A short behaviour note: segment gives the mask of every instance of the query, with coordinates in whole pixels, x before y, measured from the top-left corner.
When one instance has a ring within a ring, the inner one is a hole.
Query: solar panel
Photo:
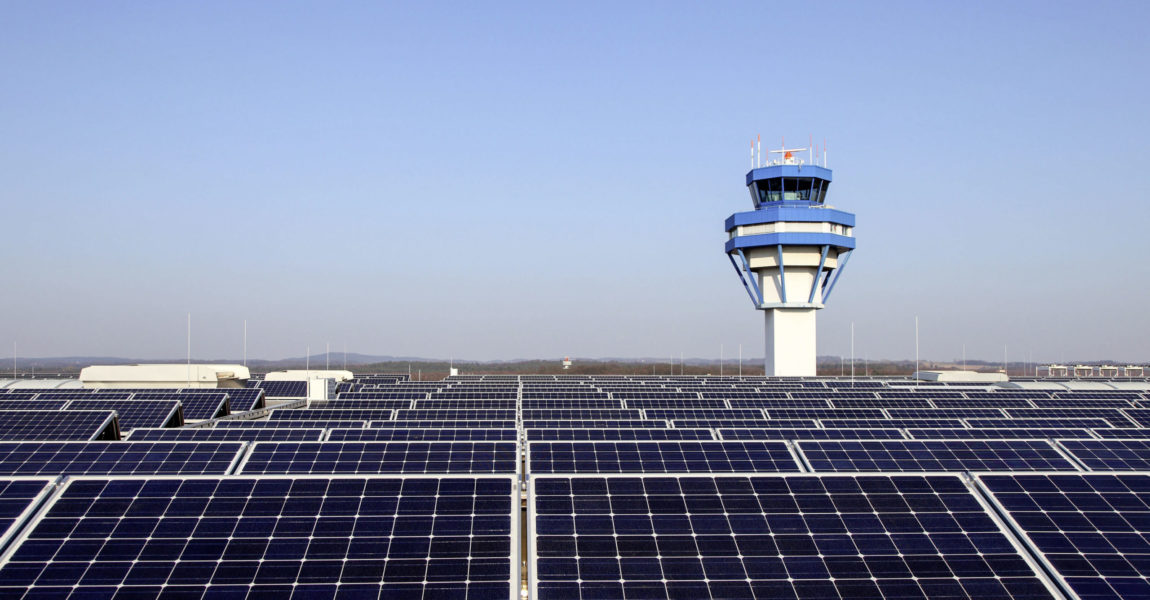
[[[823,428],[911,428],[964,428],[963,421],[958,419],[823,419],[818,422]]]
[[[1142,428],[1100,428],[1089,430],[1095,435],[1102,438],[1137,439],[1150,439],[1150,429]],[[1090,436],[1080,435],[1074,435],[1072,436],[1060,436],[1063,437],[1077,437],[1084,438]]]
[[[1007,516],[1011,524],[1057,576],[1060,584],[1082,599],[1125,598],[1150,598],[1150,562],[1146,561],[1150,546],[1146,541],[1150,533],[1150,477],[1144,474],[1085,474],[981,474],[976,479]]]
[[[1021,398],[997,398],[989,399],[985,398],[963,399],[955,399],[942,398],[938,399],[932,399],[932,403],[939,408],[976,408],[980,407],[991,408],[1032,408],[1034,405],[1030,400]]]
[[[386,409],[391,410],[411,408],[412,401],[408,400],[360,400],[334,399],[336,400],[318,401],[312,401],[313,406],[328,409],[342,410],[353,409]]]
[[[766,419],[762,409],[645,409],[642,414],[647,418],[674,420],[717,420],[740,419]]]
[[[443,409],[441,410],[402,410],[396,411],[395,420],[516,420],[516,410],[457,410]],[[374,420],[386,420],[382,417]]]
[[[855,441],[799,441],[795,446],[814,472],[919,471],[1017,471],[1077,470],[1079,469],[1046,440],[859,440]]]
[[[641,410],[611,409],[523,409],[522,414],[522,420],[635,420],[645,418]]]
[[[726,400],[714,398],[710,399],[664,399],[649,398],[645,399],[631,399],[625,401],[627,409],[725,409],[729,408]]]
[[[1130,400],[1119,398],[1089,398],[1060,397],[1049,399],[1037,399],[1031,400],[1037,408],[1133,408],[1135,404]]]
[[[328,442],[257,442],[239,467],[239,474],[435,474],[518,474],[519,458],[518,444],[514,442],[430,442],[395,441],[376,442],[332,441]]]
[[[906,439],[899,429],[883,429],[879,428],[861,429],[829,429],[807,428],[725,428],[717,430],[722,440],[791,440],[814,439],[843,439],[847,440],[864,439]]]
[[[867,399],[852,398],[840,399],[836,398],[829,401],[833,408],[918,408],[927,409],[934,408],[934,405],[928,400],[924,398],[889,398]]]
[[[0,549],[5,548],[11,538],[27,520],[53,489],[54,478],[7,478],[0,478]]]
[[[1109,421],[1096,418],[1032,418],[1020,419],[967,419],[966,423],[971,428],[1085,428],[1089,429],[1100,428],[1107,428],[1111,426]]]
[[[61,410],[71,401],[67,400],[23,400],[19,399],[15,400],[11,400],[5,399],[0,405],[0,410]]]
[[[936,428],[934,429],[907,429],[908,434],[915,439],[1045,439],[1090,437],[1089,430],[1085,429],[1059,428],[1006,428],[954,429]]]
[[[765,410],[769,419],[884,419],[888,416],[880,409],[831,409],[809,408],[769,408]]]
[[[1150,428],[1150,409],[1144,408],[1139,408],[1135,409],[1126,409],[1122,412],[1139,427],[1146,428]],[[1130,425],[1124,425],[1128,427]]]
[[[623,400],[595,399],[540,399],[523,399],[520,406],[524,409],[624,409]]]
[[[320,441],[325,431],[319,428],[272,428],[268,427],[226,428],[139,428],[131,431],[127,437],[132,441],[292,441]]]
[[[243,412],[259,409],[264,407],[264,391],[260,389],[244,388],[216,388],[225,391],[228,395],[228,399],[230,411],[234,413]],[[194,389],[184,389],[182,393],[187,394],[204,393]]]
[[[1105,408],[1040,408],[1036,409],[1006,409],[1008,418],[1022,419],[1043,418],[1069,418],[1092,419],[1104,419],[1116,427],[1129,427],[1137,425],[1127,418],[1121,409]]]
[[[76,440],[119,439],[119,430],[114,412],[109,410],[67,410],[63,411],[24,410],[20,411],[0,411],[0,440]]]
[[[483,400],[461,399],[450,400],[436,399],[434,400],[416,400],[413,406],[395,407],[393,408],[410,408],[422,410],[441,410],[445,409],[458,410],[492,409],[515,410],[517,406],[517,400]]]
[[[777,398],[755,399],[728,399],[731,408],[831,408],[830,400],[822,399],[797,399]]]
[[[372,428],[426,429],[457,429],[461,428],[472,429],[516,429],[516,422],[512,420],[454,420],[450,421],[436,420],[406,420],[404,421],[372,421],[368,426]]]
[[[147,391],[132,394],[130,399],[134,401],[139,400],[164,400],[180,402],[184,419],[191,421],[207,420],[228,414],[225,403],[229,396],[225,392],[184,394],[177,390],[172,391],[152,392]],[[99,394],[98,398],[103,399],[106,394]]]
[[[1142,439],[1106,439],[1102,440],[1086,439],[1059,439],[1058,444],[1076,459],[1090,470],[1097,471],[1135,471],[1150,470],[1150,440]]]
[[[333,429],[329,431],[327,441],[513,441],[518,440],[519,434],[515,428],[499,429],[410,429],[388,428],[370,428],[368,429]]]
[[[283,428],[288,429],[297,428],[343,428],[366,427],[368,422],[361,420],[325,420],[321,419],[309,420],[295,420],[282,419],[274,421],[266,420],[223,420],[216,422],[215,428]]]
[[[280,409],[270,411],[269,420],[359,420],[363,421],[386,420],[391,420],[396,411],[385,409]]]
[[[972,418],[1008,418],[1002,410],[990,408],[953,408],[931,409],[895,409],[886,410],[890,418],[917,419]]]
[[[147,428],[182,426],[183,422],[180,402],[175,400],[170,401],[160,400],[73,400],[66,409],[66,413],[74,410],[93,411],[107,411],[111,410],[117,413],[120,428],[125,431],[139,427],[149,427]]]
[[[546,420],[523,420],[522,429],[556,429],[579,428],[615,429],[656,428],[669,428],[669,422],[662,420],[576,420],[548,419]]]
[[[528,523],[529,598],[544,600],[575,598],[711,598],[744,599],[909,598],[942,597],[993,599],[1053,598],[1042,577],[958,476],[773,475],[745,476],[636,476],[590,477],[534,476],[530,483]]]
[[[267,397],[279,397],[302,398],[307,396],[307,381],[261,381],[258,387],[264,390]]]
[[[50,475],[175,474],[229,474],[237,462],[245,444],[238,442],[203,442],[99,441],[65,442],[54,441],[50,442],[0,442],[0,475]]]
[[[421,400],[428,398],[428,392],[410,391],[360,391],[358,392],[345,392],[337,394],[337,399],[344,400]]]
[[[527,445],[528,474],[534,475],[546,473],[705,473],[728,472],[800,472],[801,468],[786,443],[772,441],[606,441],[584,442],[532,442]]]
[[[817,426],[815,421],[810,419],[687,419],[671,421],[675,428],[813,428]]]
[[[714,440],[715,438],[710,429],[657,429],[653,428],[639,429],[596,429],[585,428],[581,429],[527,429],[526,434],[526,440],[531,441],[605,441],[616,440],[620,441],[685,440]]]
[[[518,538],[519,489],[511,476],[411,477],[401,479],[380,477],[282,477],[70,479],[0,570],[0,596],[35,598],[59,596],[161,598],[211,597],[278,598],[510,598],[519,591]]]

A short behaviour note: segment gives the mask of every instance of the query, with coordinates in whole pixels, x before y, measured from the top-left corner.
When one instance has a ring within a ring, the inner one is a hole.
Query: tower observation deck
[[[755,161],[752,151],[752,168],[746,175],[746,182],[755,210],[736,213],[726,219],[725,228],[728,234],[725,250],[756,308],[765,313],[765,375],[770,376],[814,376],[816,372],[816,311],[824,307],[855,247],[855,215],[827,206],[826,200],[833,172],[825,166],[825,149],[821,166],[810,147],[768,151],[766,164]],[[810,156],[812,164],[805,164],[800,155]]]

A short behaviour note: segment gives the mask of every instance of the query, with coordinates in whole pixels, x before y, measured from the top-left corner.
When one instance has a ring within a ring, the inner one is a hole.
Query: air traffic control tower
[[[856,244],[853,235],[855,215],[825,205],[833,173],[825,165],[825,149],[821,167],[810,147],[768,151],[766,164],[756,159],[752,146],[752,169],[746,174],[746,182],[755,210],[736,213],[726,219],[725,226],[728,235],[725,250],[756,308],[765,313],[765,375],[770,376],[816,376],[816,311],[824,307]]]

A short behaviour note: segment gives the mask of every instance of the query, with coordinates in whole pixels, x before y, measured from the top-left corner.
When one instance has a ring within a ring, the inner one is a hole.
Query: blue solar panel
[[[325,430],[317,428],[280,428],[258,427],[238,428],[202,428],[163,428],[155,429],[141,428],[132,430],[127,437],[133,441],[149,440],[154,441],[318,441],[322,439]]]
[[[648,428],[665,428],[669,427],[669,422],[662,420],[571,420],[549,419],[547,420],[524,420],[521,426],[525,429],[555,429],[578,428],[621,429]]]
[[[67,400],[48,400],[30,399],[26,400],[18,399],[14,400],[6,399],[0,403],[0,410],[61,410],[71,401]]]
[[[934,408],[934,405],[928,400],[924,398],[890,398],[868,399],[849,398],[843,399],[834,398],[829,401],[833,408],[924,408],[922,409]]]
[[[1014,471],[1079,470],[1049,442],[1040,440],[860,440],[856,441],[799,441],[796,445],[801,455],[815,472],[980,471]]]
[[[180,402],[184,420],[193,421],[207,420],[228,414],[225,403],[229,395],[222,392],[207,394],[208,393],[186,394],[175,392],[144,392],[131,395],[131,400],[164,400]],[[100,399],[105,395],[101,394]]]
[[[1085,428],[1089,429],[1098,428],[1106,428],[1112,426],[1108,420],[1093,418],[1029,418],[1027,419],[967,419],[966,423],[971,428]]]
[[[302,398],[307,396],[307,381],[260,381],[258,387],[265,391],[266,397],[279,397]]]
[[[1008,418],[1002,410],[990,408],[954,408],[932,409],[895,409],[886,410],[890,418],[915,419],[980,418]]]
[[[627,409],[673,409],[677,408],[694,409],[725,409],[730,408],[726,400],[720,399],[658,399],[651,398],[647,399],[635,399],[625,400]]]
[[[1150,428],[1150,409],[1144,408],[1139,408],[1135,409],[1126,409],[1122,412],[1130,419],[1133,420],[1137,427],[1146,428]],[[1130,425],[1119,425],[1128,427]]]
[[[1132,400],[1117,398],[1088,398],[1061,397],[1050,399],[1035,399],[1032,401],[1036,407],[1041,408],[1133,408],[1134,404]]]
[[[6,477],[0,479],[0,549],[5,548],[12,537],[52,490],[53,478],[16,478]]]
[[[732,408],[831,408],[830,401],[822,399],[798,399],[776,398],[768,398],[766,399],[730,399],[728,402]]]
[[[785,443],[773,441],[628,441],[566,442],[537,442],[531,441],[527,448],[528,473],[534,475],[546,473],[701,473],[732,472],[797,472],[802,470]]]
[[[402,410],[396,411],[395,420],[442,420],[446,421],[453,420],[516,420],[516,411],[503,409],[483,410],[461,410],[441,409],[439,410]],[[382,418],[371,420],[386,420]]]
[[[57,411],[26,410],[22,411],[0,411],[0,440],[74,440],[119,439],[119,430],[114,412],[109,410],[71,410]]]
[[[697,420],[766,419],[762,409],[647,409],[642,412],[646,418],[653,419],[682,420]]]
[[[244,445],[239,442],[170,442],[132,441],[54,442],[0,442],[0,474],[6,475],[165,474],[229,474],[238,460]]]
[[[460,428],[475,429],[516,429],[516,422],[512,420],[453,420],[449,421],[437,420],[406,420],[404,421],[372,421],[369,426],[373,428],[427,429],[456,429]]]
[[[1115,427],[1129,427],[1137,425],[1127,418],[1121,409],[1107,408],[1042,408],[1040,409],[1006,409],[1008,418],[1025,419],[1058,418],[1089,419],[1104,419]]]
[[[967,399],[951,399],[942,398],[938,399],[932,399],[932,403],[939,408],[1030,408],[1034,406],[1030,400],[1021,398]]]
[[[696,419],[692,420],[676,420],[672,422],[675,428],[814,428],[818,425],[814,420],[806,419]]]
[[[436,399],[434,400],[415,400],[412,406],[395,408],[410,408],[420,410],[474,410],[478,409],[497,410],[515,410],[517,406],[517,400],[490,400],[456,399],[450,400]]]
[[[764,440],[841,439],[845,440],[864,439],[906,439],[899,429],[882,429],[878,428],[862,429],[828,429],[806,428],[725,428],[717,430],[723,440]]]
[[[1115,428],[1111,429],[1103,428],[1089,430],[1098,437],[1107,438],[1136,439],[1150,439],[1150,429],[1142,428]],[[1059,437],[1078,437],[1085,438],[1091,436],[1083,435],[1071,435]]]
[[[312,406],[318,408],[342,410],[353,409],[387,409],[391,410],[411,408],[412,401],[408,400],[358,400],[337,399],[325,401],[312,401]]]
[[[395,441],[377,442],[333,441],[329,442],[257,442],[237,472],[245,475],[256,474],[509,474],[518,472],[519,460],[518,444],[514,442],[428,442]]]
[[[1150,477],[1144,474],[1105,474],[1085,473],[1030,475],[987,474],[978,476],[978,480],[1029,544],[1058,577],[1060,583],[1082,599],[1150,598],[1150,542]]]
[[[522,420],[636,420],[644,418],[641,410],[612,409],[523,409],[522,414]]]
[[[333,429],[329,431],[327,441],[513,441],[518,440],[519,434],[515,428],[499,429],[410,429],[388,428],[369,428],[367,429]]]
[[[682,440],[711,440],[715,439],[710,429],[658,429],[654,428],[636,429],[598,429],[584,428],[582,429],[527,429],[526,434],[527,441],[608,441],[612,440],[625,441]]]
[[[936,429],[907,429],[909,436],[916,439],[1045,439],[1090,437],[1089,430],[1085,429],[1059,428],[1009,428],[949,429],[940,428]]]
[[[519,489],[513,476],[485,477],[332,478],[324,477],[75,479],[68,482],[0,570],[0,597],[46,598],[50,597],[217,598],[511,598],[519,589],[518,541]]]
[[[368,422],[361,420],[325,420],[321,419],[309,420],[295,420],[281,419],[279,420],[222,420],[215,423],[215,428],[283,428],[287,429],[296,428],[343,428],[366,427]]]
[[[958,428],[965,427],[960,419],[824,419],[819,421],[821,426],[827,428]]]
[[[880,409],[831,409],[809,408],[769,408],[765,410],[769,419],[882,419],[888,416]]]
[[[719,598],[739,600],[784,598],[814,600],[837,598],[968,598],[989,599],[1052,598],[1042,580],[969,488],[957,476],[818,476],[814,475],[565,477],[540,475],[532,478],[529,496],[529,598],[544,600],[579,598]]]
[[[360,391],[358,392],[345,392],[337,394],[337,399],[344,400],[422,400],[427,398],[429,392],[423,391],[424,392],[413,391],[409,392],[393,391]]]
[[[525,399],[520,402],[523,409],[624,409],[623,400],[596,399]]]
[[[125,431],[139,427],[146,427],[150,428],[179,426],[183,425],[182,415],[180,402],[175,400],[168,401],[162,400],[74,400],[66,407],[66,412],[80,411],[115,411],[118,417],[120,429]]]
[[[1139,471],[1150,470],[1150,439],[1132,439],[1128,440],[1114,439],[1097,440],[1089,439],[1061,439],[1057,442],[1070,454],[1090,470],[1099,471]]]
[[[278,409],[270,411],[269,420],[359,420],[363,421],[386,420],[391,420],[396,411],[385,409],[349,409],[345,410],[335,409]]]

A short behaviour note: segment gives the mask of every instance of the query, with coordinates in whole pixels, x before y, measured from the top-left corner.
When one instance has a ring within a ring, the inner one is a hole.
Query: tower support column
[[[776,308],[765,311],[765,376],[773,376],[812,377],[816,375],[816,308]]]

